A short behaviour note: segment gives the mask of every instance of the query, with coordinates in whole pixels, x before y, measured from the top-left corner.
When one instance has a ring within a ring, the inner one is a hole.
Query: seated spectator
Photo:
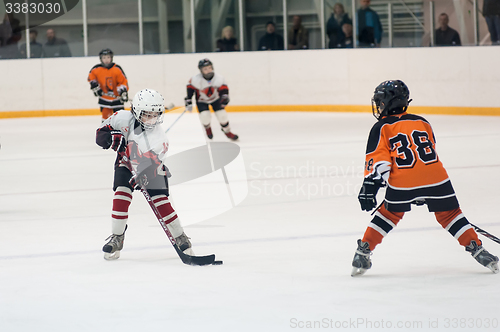
[[[353,28],[352,24],[348,23],[342,25],[342,30],[344,34],[345,37],[343,43],[341,44],[341,48],[353,48]]]
[[[293,18],[293,24],[291,28],[288,33],[288,49],[292,50],[297,49],[306,49],[309,47],[308,42],[308,31],[301,23],[301,17],[296,15]]]
[[[351,32],[352,30],[352,21],[345,12],[343,4],[338,3],[333,6],[333,12],[327,23],[327,34],[329,38],[329,48],[337,48],[341,47],[345,42],[345,35],[343,29],[344,24],[351,24]]]
[[[284,50],[284,40],[282,36],[275,33],[275,22],[269,21],[266,25],[266,34],[260,39],[259,43],[258,50]]]
[[[70,50],[65,40],[61,38],[57,38],[54,29],[48,29],[46,33],[47,38],[47,42],[43,45],[43,57],[71,57],[72,55]]]
[[[217,40],[217,44],[216,51],[219,52],[223,52],[238,51],[239,49],[236,38],[234,38],[234,30],[231,26],[227,26],[222,29],[222,33],[221,38]]]
[[[30,30],[29,36],[30,40],[30,58],[41,58],[42,56],[43,48],[42,44],[37,42],[36,39],[38,34],[37,30]],[[26,59],[26,43],[23,43],[20,47],[20,52],[22,57]]]
[[[484,0],[483,7],[483,15],[486,21],[490,35],[490,40],[491,38],[492,45],[500,45],[500,1],[496,0]]]
[[[448,26],[449,21],[449,17],[446,13],[442,13],[439,17],[438,21],[439,23],[439,27],[436,31],[435,46],[461,46],[461,43],[459,33],[455,30]]]
[[[357,12],[357,20],[358,29],[357,29],[359,45],[361,47],[380,47],[382,36],[383,29],[380,20],[379,15],[373,10],[369,7],[372,0],[360,0],[361,7]]]

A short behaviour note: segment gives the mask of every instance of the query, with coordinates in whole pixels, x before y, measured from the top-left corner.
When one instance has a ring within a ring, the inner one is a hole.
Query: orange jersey
[[[102,90],[102,96],[99,97],[99,106],[107,108],[119,108],[123,107],[123,103],[120,98],[121,93],[128,90],[128,82],[125,73],[119,65],[113,63],[109,69],[101,64],[95,65],[91,70],[88,77],[88,82],[97,82]]]
[[[408,211],[410,203],[418,201],[427,203],[430,210],[446,211],[458,206],[453,188],[447,174],[435,150],[435,137],[429,122],[422,117],[411,114],[405,113],[393,116],[386,117],[377,122],[372,128],[368,139],[364,175],[368,177],[386,181],[388,185],[386,200],[389,204],[405,204],[404,208],[392,210],[394,211]]]

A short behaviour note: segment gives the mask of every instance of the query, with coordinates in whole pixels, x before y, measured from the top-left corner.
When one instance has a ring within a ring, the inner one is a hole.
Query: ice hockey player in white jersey
[[[192,96],[196,95],[196,102],[201,122],[205,128],[208,138],[212,140],[213,136],[211,125],[211,114],[208,106],[211,105],[225,135],[234,142],[239,137],[231,132],[227,113],[225,108],[229,102],[229,94],[228,87],[225,83],[224,79],[221,75],[214,73],[213,64],[209,59],[206,58],[199,61],[198,67],[201,72],[191,78],[187,86],[187,96],[185,99],[186,110],[192,111]]]
[[[114,194],[111,219],[112,223],[112,234],[107,238],[108,242],[103,247],[104,256],[106,260],[118,259],[124,243],[124,235],[127,228],[128,210],[132,200],[132,192],[140,186],[144,186],[168,227],[180,249],[187,254],[192,254],[190,241],[184,232],[177,215],[169,201],[168,175],[168,169],[163,162],[168,149],[168,141],[164,132],[160,125],[163,120],[164,108],[164,100],[161,94],[154,90],[146,89],[140,91],[134,96],[130,112],[124,111],[116,112],[103,123],[96,133],[96,143],[104,149],[112,149],[118,153],[115,163],[114,182],[113,186]],[[128,157],[138,177],[133,176],[123,159],[123,153]]]

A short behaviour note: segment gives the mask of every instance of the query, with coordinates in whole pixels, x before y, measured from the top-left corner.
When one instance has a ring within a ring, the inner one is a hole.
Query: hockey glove
[[[127,91],[125,91],[121,93],[120,98],[123,103],[127,102],[129,100]]]
[[[126,147],[126,143],[125,138],[123,134],[120,130],[112,130],[114,131],[110,131],[111,137],[111,141],[110,148],[117,152],[121,152],[125,151]]]
[[[358,197],[361,207],[362,211],[369,211],[375,208],[377,205],[376,195],[379,189],[382,185],[382,182],[379,180],[374,180],[369,178],[365,178]]]
[[[145,188],[148,184],[148,179],[146,174],[140,174],[136,176],[132,176],[129,182],[133,189],[138,190],[140,190],[142,186],[143,187]]]
[[[102,90],[99,85],[96,81],[91,81],[90,83],[90,87],[96,97],[102,96],[103,93]]]
[[[227,105],[229,102],[229,96],[227,94],[223,94],[225,95],[222,95],[220,99],[221,105],[222,108],[224,109]]]
[[[192,112],[193,108],[192,104],[192,100],[187,98],[186,96],[185,101],[185,108],[188,112]]]

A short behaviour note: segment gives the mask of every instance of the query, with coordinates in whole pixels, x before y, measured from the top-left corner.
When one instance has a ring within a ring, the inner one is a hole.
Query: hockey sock
[[[383,239],[398,223],[404,216],[404,212],[391,212],[386,209],[383,204],[376,213],[374,217],[368,226],[366,231],[362,240],[364,242],[369,242],[370,250],[374,250],[377,245],[381,243]]]
[[[458,208],[453,210],[440,212],[435,212],[436,219],[441,225],[445,229],[463,246],[466,246],[470,244],[471,240],[474,240],[479,246],[482,243],[479,239],[476,232],[474,230],[462,212],[460,208]]]
[[[152,197],[153,202],[158,210],[164,221],[172,234],[175,239],[183,233],[183,229],[178,218],[177,214],[173,208],[166,195],[158,195]]]
[[[112,213],[112,234],[120,235],[124,233],[128,218],[128,210],[132,200],[132,192],[129,188],[122,186],[118,186],[114,194]]]
[[[210,127],[211,118],[211,114],[209,110],[207,111],[203,111],[199,113],[199,117],[201,122],[205,128]]]
[[[224,132],[226,133],[230,132],[229,122],[228,119],[227,112],[223,109],[215,111],[215,114]]]

